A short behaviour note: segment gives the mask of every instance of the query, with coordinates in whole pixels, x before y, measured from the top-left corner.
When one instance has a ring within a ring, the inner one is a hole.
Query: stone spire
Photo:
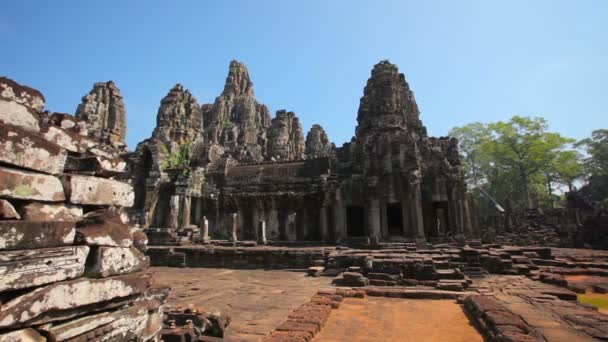
[[[270,111],[266,106],[257,102],[254,95],[253,84],[245,65],[236,61],[231,61],[229,70],[224,89],[221,95],[216,98],[213,104],[204,104],[202,108],[205,124],[205,142],[222,145],[225,152],[240,161],[255,162],[262,161],[266,155],[267,131],[271,124]]]
[[[245,65],[235,60],[232,60],[229,67],[229,72],[226,81],[224,89],[221,95],[228,97],[234,96],[235,97],[241,96],[252,97],[253,99],[254,95],[253,84],[251,80],[247,69]]]
[[[268,159],[282,160],[286,161],[303,159],[305,155],[305,144],[302,127],[299,120],[293,111],[280,110],[276,112],[276,117],[272,119],[271,127],[268,134]]]
[[[316,158],[329,157],[335,154],[335,145],[329,141],[327,134],[321,126],[317,124],[314,124],[306,136],[306,154],[307,158]]]
[[[165,142],[171,142],[180,143],[186,141],[195,141],[199,136],[203,127],[201,108],[194,96],[180,84],[176,84],[161,101],[157,116],[157,125],[152,136]]]
[[[419,118],[419,110],[413,94],[408,85],[403,74],[398,72],[398,67],[386,60],[384,60],[375,65],[371,73],[371,75],[364,90],[364,94],[360,101],[360,105],[357,118],[358,124],[356,131],[357,136],[376,131],[395,130],[402,129],[418,131],[424,128]]]
[[[89,135],[100,140],[106,144],[118,147],[122,147],[126,146],[125,140],[126,134],[126,111],[120,91],[113,81],[95,83],[92,90],[82,98],[82,103],[77,107],[76,116],[86,121],[88,128]]]
[[[270,126],[270,112],[266,106],[257,102],[254,95],[253,84],[251,80],[247,69],[245,65],[233,60],[230,64],[229,72],[226,81],[222,94],[217,98],[212,106],[205,106],[205,121],[208,129],[218,128],[222,128],[232,124],[239,126],[241,132],[248,129],[255,128],[262,131]]]

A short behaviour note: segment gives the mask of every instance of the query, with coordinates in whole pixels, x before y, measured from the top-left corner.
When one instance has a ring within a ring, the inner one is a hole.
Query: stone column
[[[231,241],[233,242],[237,242],[238,240],[238,214],[236,213],[232,213],[231,216]]]
[[[180,196],[178,195],[173,195],[170,199],[169,225],[169,227],[173,229],[177,229],[179,225],[179,212]]]
[[[335,236],[335,242],[345,239],[347,237],[346,216],[346,209],[342,200],[341,195],[339,189],[336,193],[334,211]]]
[[[378,199],[371,199],[368,204],[368,229],[367,233],[372,243],[379,242],[381,234],[380,209],[380,204]]]
[[[271,203],[267,218],[268,222],[268,231],[270,236],[279,237],[279,225],[278,212],[276,208],[276,203],[274,198],[271,198]]]
[[[258,223],[259,238],[259,242],[265,245],[267,243],[266,232],[266,222],[263,220],[259,220]]]
[[[424,226],[423,221],[422,204],[422,200],[420,184],[419,172],[416,170],[410,174],[411,195],[410,202],[410,214],[412,217],[412,225],[417,238],[425,238]]]
[[[296,241],[297,239],[296,223],[297,215],[296,213],[289,213],[287,217],[287,233],[286,231],[288,241]]]
[[[182,228],[186,228],[190,225],[191,207],[191,200],[190,196],[184,195],[183,196],[183,205],[181,219],[182,224],[181,225]]]
[[[326,242],[327,242],[328,238],[327,216],[326,208],[327,207],[323,206],[322,206],[319,211],[320,215],[319,219],[320,233],[321,241]]]
[[[210,241],[209,232],[209,225],[206,216],[203,216],[200,222],[201,234],[201,239],[203,243],[207,243]]]

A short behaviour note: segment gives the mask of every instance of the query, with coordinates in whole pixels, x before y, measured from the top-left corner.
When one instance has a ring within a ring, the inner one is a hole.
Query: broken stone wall
[[[145,234],[127,224],[123,208],[132,206],[134,201],[133,186],[124,180],[126,160],[102,139],[91,137],[79,118],[66,114],[43,113],[44,97],[37,91],[0,77],[0,339],[13,341],[50,339],[54,341],[81,340],[93,337],[98,340],[152,340],[161,328],[162,306],[167,295],[166,290],[151,290],[151,278],[144,273],[150,260],[144,254],[147,241]]]

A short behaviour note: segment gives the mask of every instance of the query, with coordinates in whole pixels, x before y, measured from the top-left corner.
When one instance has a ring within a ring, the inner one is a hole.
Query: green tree
[[[566,138],[557,133],[548,132],[548,125],[545,119],[514,116],[507,122],[498,122],[490,125],[494,137],[489,143],[489,148],[493,157],[498,164],[516,174],[520,182],[526,208],[533,208],[531,193],[531,178],[552,165],[558,154],[568,143],[575,142],[571,139]]]
[[[459,151],[465,167],[465,174],[468,182],[474,187],[478,186],[483,175],[482,165],[489,160],[485,154],[484,146],[491,138],[490,130],[487,125],[479,122],[475,122],[461,127],[454,127],[449,133],[450,136],[458,139],[459,143]]]
[[[600,129],[592,132],[592,137],[579,141],[576,145],[585,149],[589,157],[585,159],[585,170],[588,176],[586,185],[581,190],[585,193],[590,196],[592,200],[599,201],[608,201],[608,129]]]

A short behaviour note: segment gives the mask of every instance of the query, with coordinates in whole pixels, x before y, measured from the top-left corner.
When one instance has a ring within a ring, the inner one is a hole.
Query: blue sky
[[[230,59],[236,59],[246,64],[253,80],[257,99],[269,106],[272,112],[283,108],[297,112],[306,132],[314,122],[321,124],[338,146],[350,139],[354,132],[359,101],[373,64],[385,58],[398,65],[413,89],[421,111],[421,117],[431,135],[445,135],[452,127],[472,122],[506,120],[514,114],[547,117],[552,129],[570,137],[584,138],[594,129],[608,128],[608,0],[429,1],[333,1],[323,0],[289,1],[19,1],[5,2],[0,11],[0,73],[45,93],[48,110],[73,113],[81,99],[96,81],[115,80],[124,97],[128,115],[128,143],[131,148],[151,134],[161,98],[178,82],[189,88],[201,103],[210,103],[222,91]]]

